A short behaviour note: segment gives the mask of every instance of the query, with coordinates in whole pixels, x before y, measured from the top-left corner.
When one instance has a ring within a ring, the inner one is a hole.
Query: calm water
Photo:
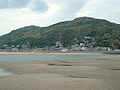
[[[13,75],[12,73],[4,71],[3,69],[0,69],[0,76],[4,76]]]
[[[60,59],[73,58],[92,58],[105,57],[118,56],[120,56],[120,55],[115,55],[101,54],[75,54],[73,55],[4,55],[0,56],[0,61],[12,61],[25,60],[42,60],[55,59]]]

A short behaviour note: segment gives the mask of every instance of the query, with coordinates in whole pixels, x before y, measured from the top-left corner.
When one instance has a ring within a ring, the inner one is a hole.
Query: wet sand
[[[0,76],[0,90],[120,90],[120,56],[116,56],[118,57],[101,58],[79,59],[70,59],[48,60],[44,60],[24,61],[4,62],[0,62],[0,68],[3,68],[7,70],[5,71],[16,73],[15,75],[5,76]]]

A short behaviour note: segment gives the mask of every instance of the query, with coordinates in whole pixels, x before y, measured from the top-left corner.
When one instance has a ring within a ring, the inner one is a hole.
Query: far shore
[[[102,54],[102,52],[0,52],[0,55],[68,55],[71,54],[69,55],[73,54],[71,55],[78,54]]]

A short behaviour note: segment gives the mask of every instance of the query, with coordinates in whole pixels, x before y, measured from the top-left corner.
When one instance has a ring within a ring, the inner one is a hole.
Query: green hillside
[[[51,46],[55,45],[56,41],[60,40],[64,47],[68,47],[74,44],[83,42],[84,37],[87,36],[91,37],[95,39],[95,43],[94,46],[108,47],[120,49],[120,25],[118,24],[112,23],[106,20],[101,19],[97,19],[88,17],[82,17],[69,21],[61,22],[47,27],[29,26],[18,29],[11,32],[7,34],[0,37],[0,48],[4,48],[4,45],[18,45],[27,44],[25,43],[29,42],[32,49],[33,48],[36,46],[39,47]]]

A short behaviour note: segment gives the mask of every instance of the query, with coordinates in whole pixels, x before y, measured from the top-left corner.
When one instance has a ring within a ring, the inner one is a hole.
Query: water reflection
[[[13,75],[12,73],[8,72],[7,73],[4,69],[0,69],[0,76],[4,76]]]

